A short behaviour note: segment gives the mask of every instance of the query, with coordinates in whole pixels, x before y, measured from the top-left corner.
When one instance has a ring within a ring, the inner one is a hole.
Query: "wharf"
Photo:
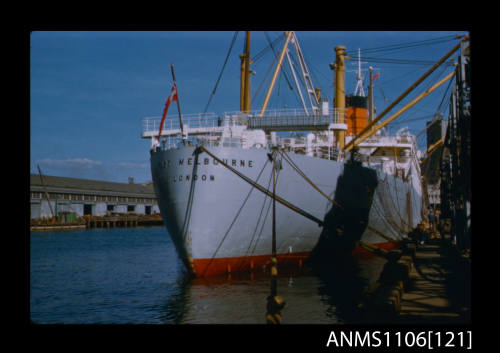
[[[160,215],[116,215],[112,216],[97,216],[86,218],[86,228],[103,228],[126,227],[149,226],[159,225],[163,225],[163,221]]]
[[[394,320],[398,323],[409,324],[460,324],[471,323],[470,303],[471,299],[471,288],[470,257],[460,255],[454,247],[449,244],[440,241],[439,243],[419,245],[415,252],[412,269],[409,274],[408,284],[403,291],[400,301],[400,309]]]
[[[443,324],[471,324],[471,259],[469,255],[460,254],[455,246],[451,245],[449,240],[435,239],[424,245],[419,245],[411,251],[402,255],[399,261],[387,262],[378,280],[370,291],[366,295],[361,305],[363,322],[370,323],[384,323],[410,325]]]
[[[131,215],[126,214],[122,215],[100,216],[84,216],[84,217],[74,221],[65,223],[59,222],[55,219],[41,220],[32,220],[30,223],[30,231],[36,232],[41,231],[70,230],[97,228],[135,227],[146,226],[159,226],[163,225],[163,220],[159,214],[151,215]]]
[[[86,228],[85,224],[70,224],[72,225],[64,224],[57,224],[49,225],[51,224],[47,225],[36,225],[30,226],[30,231],[34,232],[41,231],[45,231],[66,230],[75,230],[86,229]]]

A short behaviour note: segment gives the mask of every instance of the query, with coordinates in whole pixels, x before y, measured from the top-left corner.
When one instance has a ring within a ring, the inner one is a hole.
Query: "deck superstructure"
[[[286,32],[286,38],[263,107],[252,111],[248,93],[250,83],[248,51],[241,55],[242,78],[240,112],[208,113],[178,116],[170,115],[143,119],[142,137],[151,139],[151,171],[162,215],[179,254],[189,269],[199,276],[242,270],[269,264],[271,234],[275,233],[269,221],[270,199],[279,201],[275,212],[277,225],[276,254],[280,262],[301,261],[319,248],[351,251],[360,242],[393,247],[420,219],[421,191],[416,140],[407,130],[401,130],[395,135],[388,136],[383,129],[366,137],[348,152],[343,147],[356,137],[346,135],[348,128],[343,82],[345,47],[335,46],[336,96],[332,107],[312,85],[305,62],[300,65],[301,75],[294,75],[303,78],[308,99],[301,98],[303,107],[295,109],[268,110],[266,103],[273,89],[274,82],[287,54],[287,46],[291,43],[300,54],[300,47],[293,32]],[[270,192],[270,179],[277,169],[275,192]],[[245,50],[250,49],[246,41]],[[298,217],[297,212],[307,218]]]

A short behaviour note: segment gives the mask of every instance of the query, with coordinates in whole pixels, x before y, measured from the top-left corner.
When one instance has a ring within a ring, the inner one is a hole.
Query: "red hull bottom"
[[[271,255],[261,255],[257,256],[237,257],[232,257],[208,259],[196,259],[192,261],[191,267],[196,277],[205,277],[224,274],[228,274],[238,272],[248,272],[260,270],[264,270],[270,267],[271,261]],[[303,253],[281,254],[277,254],[278,267],[287,267],[292,266],[301,267],[306,259],[310,256],[310,252],[301,252]],[[372,256],[372,253],[360,247],[356,247],[351,254],[354,256]],[[372,244],[377,247],[386,250],[397,248],[396,244],[389,242],[384,243]]]

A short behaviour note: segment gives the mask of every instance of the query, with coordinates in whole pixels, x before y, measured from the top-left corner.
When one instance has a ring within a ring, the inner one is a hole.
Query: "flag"
[[[163,113],[159,130],[158,139],[159,140],[161,136],[161,132],[163,127],[164,120],[166,116],[169,106],[170,105],[172,101],[178,101],[177,89],[175,81],[174,81],[172,89],[168,98],[165,104],[165,107]]]
[[[379,73],[375,74],[372,78],[372,81],[379,77]]]

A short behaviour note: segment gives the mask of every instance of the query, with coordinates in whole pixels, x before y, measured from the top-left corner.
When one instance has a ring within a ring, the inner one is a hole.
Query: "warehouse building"
[[[129,213],[144,215],[149,215],[159,213],[156,196],[152,184],[135,184],[132,178],[129,178],[129,183],[121,183],[62,177],[46,176],[41,177],[37,174],[30,174],[30,200],[31,218],[49,218],[62,212],[68,212],[75,213],[79,216],[89,215],[96,216],[103,216],[107,214],[120,213],[124,214]]]

